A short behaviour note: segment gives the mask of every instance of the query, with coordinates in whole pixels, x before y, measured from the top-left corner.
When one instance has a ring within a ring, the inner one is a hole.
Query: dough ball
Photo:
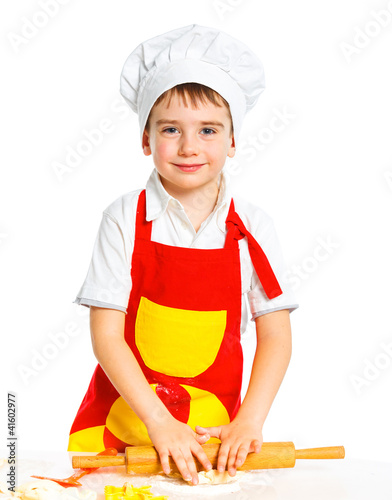
[[[225,484],[236,481],[241,478],[245,473],[240,471],[233,477],[229,475],[228,471],[220,472],[214,468],[209,471],[202,471],[198,473],[199,485],[206,484]],[[192,484],[192,482],[190,481],[187,483]]]

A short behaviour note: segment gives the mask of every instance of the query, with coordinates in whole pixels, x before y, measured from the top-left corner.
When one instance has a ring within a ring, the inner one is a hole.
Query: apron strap
[[[144,189],[140,194],[138,200],[136,215],[135,236],[135,242],[140,239],[151,241],[152,221],[146,221],[146,190]]]
[[[283,293],[266,256],[264,252],[256,240],[246,228],[238,214],[235,211],[233,198],[232,198],[226,222],[226,225],[228,230],[225,243],[225,248],[231,248],[238,247],[237,241],[247,236],[249,252],[254,267],[266,294],[269,299],[275,298]],[[146,190],[142,190],[139,196],[136,215],[135,242],[140,239],[151,241],[152,221],[146,221]]]
[[[237,241],[245,237],[247,238],[249,251],[250,256],[254,267],[266,294],[269,299],[275,298],[283,293],[273,271],[267,258],[264,252],[256,240],[246,228],[240,217],[235,211],[233,198],[232,200],[226,220],[226,224],[228,231],[226,238],[225,248],[233,247],[233,244],[237,245]]]

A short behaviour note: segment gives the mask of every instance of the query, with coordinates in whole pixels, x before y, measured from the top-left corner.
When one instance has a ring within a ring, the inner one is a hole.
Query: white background
[[[291,364],[264,428],[264,441],[293,441],[297,447],[345,445],[347,457],[390,461],[392,408],[391,252],[392,166],[391,162],[392,112],[392,2],[379,1],[332,0],[328,2],[232,0],[191,2],[150,0],[105,2],[93,0],[53,2],[59,7],[45,20],[42,13],[49,0],[35,1],[1,2],[1,105],[2,129],[0,196],[1,364],[0,449],[6,446],[6,391],[17,392],[19,450],[65,450],[70,427],[96,363],[89,343],[88,309],[72,303],[85,277],[103,209],[124,192],[143,187],[152,167],[151,159],[142,155],[136,116],[125,106],[119,93],[119,76],[126,57],[143,40],[181,26],[197,23],[219,28],[248,44],[264,62],[267,88],[244,125],[233,181],[236,192],[263,207],[274,219],[300,306],[292,315],[293,353]],[[80,162],[59,176],[53,165],[66,162],[67,153],[86,139],[84,132],[101,127],[104,119],[112,127]],[[280,112],[287,117],[279,132],[271,133],[270,120]],[[389,12],[376,22],[374,12]],[[246,347],[249,367],[252,342]],[[53,339],[64,342],[57,349]],[[390,346],[388,355],[381,344]]]

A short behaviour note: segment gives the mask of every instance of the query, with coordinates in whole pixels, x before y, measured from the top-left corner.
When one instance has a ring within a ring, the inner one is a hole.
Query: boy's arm
[[[192,479],[197,485],[197,473],[193,455],[197,458],[206,469],[210,469],[211,465],[200,444],[208,440],[210,436],[199,436],[187,425],[175,419],[149,385],[136,359],[124,338],[125,313],[117,310],[95,307],[91,306],[90,311],[90,327],[94,353],[99,363],[115,388],[147,427],[148,434],[159,454],[164,472],[169,473],[170,469],[167,457],[172,456],[180,472],[186,480]]]
[[[280,386],[288,366],[291,355],[291,330],[288,310],[280,310],[256,318],[257,344],[249,386],[243,402],[234,420],[228,425],[207,428],[197,427],[197,432],[201,434],[207,432],[212,436],[221,439],[222,443],[220,448],[218,460],[218,470],[225,470],[226,464],[230,475],[234,475],[237,467],[243,464],[249,452],[259,452],[262,444],[262,428],[276,394]]]

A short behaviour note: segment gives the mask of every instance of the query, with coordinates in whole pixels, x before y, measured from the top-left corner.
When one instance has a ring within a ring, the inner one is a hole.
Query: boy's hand
[[[220,439],[221,443],[218,456],[217,469],[222,472],[225,470],[227,463],[227,469],[230,476],[236,475],[236,469],[242,465],[247,457],[248,453],[253,452],[259,453],[263,442],[262,433],[262,428],[251,421],[239,420],[234,419],[230,424],[214,427],[205,427],[196,426],[196,432],[201,436],[206,435]]]
[[[201,435],[194,432],[191,427],[177,420],[170,415],[159,420],[159,423],[154,422],[147,425],[148,434],[156,449],[159,455],[163,470],[165,474],[170,474],[169,456],[172,457],[180,473],[187,482],[191,480],[194,485],[198,484],[198,476],[194,458],[195,456],[206,470],[210,470],[212,466],[201,445],[205,443],[210,437],[207,431]]]

